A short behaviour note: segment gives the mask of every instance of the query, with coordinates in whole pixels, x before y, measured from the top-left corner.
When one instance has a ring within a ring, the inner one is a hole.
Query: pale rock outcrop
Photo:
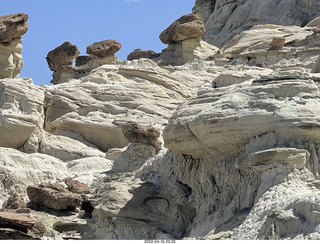
[[[248,30],[242,32],[238,35],[231,39],[229,43],[222,49],[223,55],[229,58],[229,64],[242,64],[253,65],[264,64],[268,65],[268,68],[277,69],[292,68],[310,71],[313,67],[320,52],[319,35],[314,33],[311,28],[303,28],[296,26],[262,25],[257,25]],[[285,37],[285,43],[283,48],[275,48],[270,45],[275,38],[282,40],[281,47]]]
[[[63,179],[72,175],[67,171],[67,166],[61,161],[53,157],[37,153],[31,154],[27,154],[11,148],[0,148],[0,153],[1,157],[0,162],[0,207],[3,203],[10,195],[17,194],[23,197],[26,197],[26,190],[27,186],[41,183],[42,182],[56,181],[58,179]]]
[[[24,148],[25,151],[30,152],[37,152],[43,126],[43,107],[44,91],[41,87],[35,86],[30,78],[16,79],[7,79],[9,78],[0,80],[0,147],[20,148]]]
[[[68,172],[74,176],[73,179],[85,184],[90,185],[97,179],[104,176],[107,172],[111,171],[113,165],[113,161],[102,157],[88,157],[79,159],[75,160],[72,160],[67,162],[67,166]]]
[[[46,113],[45,130],[51,133],[58,130],[63,131],[70,131],[80,135],[88,142],[94,145],[104,152],[111,148],[121,148],[127,146],[128,142],[121,130],[121,125],[128,121],[135,121],[142,125],[157,125],[159,129],[166,124],[174,109],[188,97],[195,95],[199,86],[210,80],[213,75],[205,72],[201,75],[196,71],[185,74],[186,67],[179,68],[172,73],[164,68],[160,68],[156,63],[148,59],[141,59],[137,60],[124,62],[121,66],[117,65],[104,65],[94,70],[88,75],[82,78],[47,88],[45,93],[44,106]]]
[[[224,0],[219,0],[215,1],[209,0],[197,0],[193,11],[198,13],[204,21],[206,32],[204,36],[205,41],[220,48],[226,45],[231,38],[243,31],[247,30],[256,25],[274,24],[286,26],[304,26],[310,22],[311,20],[320,15],[320,4],[318,1],[308,0],[304,1],[288,0],[269,0],[265,1],[255,0],[238,0],[234,1]]]
[[[28,28],[27,22],[28,18],[28,15],[23,13],[19,13],[2,16],[0,16],[0,79],[7,78],[19,78],[20,73],[23,63],[22,54],[21,56],[22,49],[21,40],[21,36],[27,32]]]
[[[79,135],[68,131],[65,131],[60,133],[58,132],[53,134],[45,132],[43,132],[40,145],[39,152],[52,156],[59,159],[63,161],[69,161],[82,158],[98,156],[103,157],[105,156],[105,153],[100,150],[94,145],[88,142]]]

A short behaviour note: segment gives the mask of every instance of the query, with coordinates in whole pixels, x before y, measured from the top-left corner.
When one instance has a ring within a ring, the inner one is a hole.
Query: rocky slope
[[[0,85],[0,207],[0,239],[282,239],[320,239],[320,185],[319,181],[320,135],[320,85],[319,65],[320,43],[320,9],[316,1],[197,1],[192,14],[182,16],[160,34],[160,39],[169,47],[158,54],[150,50],[137,49],[121,62],[116,55],[122,44],[110,39],[94,43],[87,48],[87,55],[80,55],[77,46],[67,41],[47,54],[48,67],[53,71],[53,86],[35,86],[31,79],[19,78],[21,59],[9,59],[0,52],[0,60],[8,61],[5,65],[17,68],[3,69]],[[18,41],[27,29],[24,13],[0,17],[1,37],[7,47]],[[71,65],[76,58],[76,66]]]

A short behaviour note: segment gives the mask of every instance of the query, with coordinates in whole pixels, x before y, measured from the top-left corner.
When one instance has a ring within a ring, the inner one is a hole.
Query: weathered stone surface
[[[189,14],[181,17],[175,21],[165,30],[161,33],[159,37],[161,41],[165,44],[170,44],[192,38],[196,38],[201,37],[205,32],[202,20],[201,19],[197,14]]]
[[[194,10],[204,19],[205,23],[206,34],[204,36],[205,41],[220,48],[227,44],[232,37],[256,25],[274,24],[286,26],[304,26],[318,15],[320,11],[320,6],[319,2],[311,0],[301,1],[289,0],[283,0],[279,1],[273,0],[266,1],[252,0],[245,1],[241,0],[234,1],[222,0],[215,1],[207,0],[200,0],[196,2]]]
[[[114,54],[121,49],[122,45],[118,42],[114,40],[110,39],[102,41],[93,43],[93,44],[87,47],[86,53],[93,56],[101,57],[105,57],[110,56]]]
[[[77,194],[73,193],[69,191],[61,185],[57,183],[44,183],[34,186],[28,186],[27,191],[28,196],[31,202],[34,203],[46,206],[46,207],[51,208],[57,210],[63,210],[75,208],[81,206],[81,196]]]
[[[26,198],[26,190],[27,186],[49,181],[55,181],[58,179],[64,179],[71,176],[67,169],[65,163],[55,158],[40,153],[27,154],[11,148],[0,148],[0,196],[0,206],[12,195],[17,194],[22,197]]]
[[[42,222],[29,217],[27,215],[23,214],[7,212],[0,212],[0,226],[7,228],[10,228],[20,230],[26,233],[29,229],[30,230],[35,233],[42,233],[46,231],[46,229],[43,223]]]
[[[150,145],[154,147],[158,152],[161,148],[162,143],[161,142],[158,138],[160,135],[160,130],[156,128],[143,126],[135,122],[131,121],[128,122],[122,125],[122,131],[128,142],[133,143],[138,143],[146,145]]]
[[[0,16],[0,43],[6,43],[10,42],[14,39],[20,37],[27,32],[28,28],[27,22],[28,18],[28,15],[24,13],[16,13],[14,14]]]
[[[76,58],[77,58],[80,52],[76,46],[69,42],[64,42],[63,44],[54,49],[48,53],[46,59],[48,63],[49,67],[52,71],[57,71],[64,66],[68,66],[72,65],[72,61]]]
[[[0,147],[8,147],[17,149],[26,145],[26,151],[32,152],[36,152],[38,148],[40,133],[43,126],[43,110],[42,106],[44,97],[44,92],[42,88],[35,86],[30,78],[26,78],[22,79],[6,79],[0,80]],[[30,145],[28,139],[32,137],[34,134],[34,140],[38,142],[33,146]]]
[[[3,202],[2,209],[17,209],[26,208],[26,204],[23,198],[17,195],[18,194],[14,194],[10,196],[9,197],[4,203]]]
[[[81,194],[86,194],[90,193],[90,187],[85,184],[78,181],[79,180],[70,179],[72,178],[68,178],[65,180],[65,184],[69,187],[67,189],[71,192]]]
[[[158,57],[160,54],[155,52],[151,50],[145,50],[139,49],[135,49],[134,51],[130,53],[127,57],[127,60],[133,60],[142,58],[146,58],[150,59]]]
[[[192,155],[196,157],[209,151],[221,156],[227,150],[229,155],[241,145],[245,145],[252,137],[266,133],[270,131],[275,131],[280,140],[287,140],[291,137],[297,140],[303,140],[303,138],[318,141],[319,136],[317,126],[318,122],[315,116],[319,112],[314,104],[319,101],[314,98],[310,100],[306,99],[304,103],[296,103],[295,101],[302,100],[306,93],[313,97],[318,89],[316,76],[314,79],[306,73],[296,72],[275,72],[264,78],[261,78],[255,81],[250,81],[242,85],[234,86],[233,89],[224,89],[211,91],[197,98],[196,102],[192,101],[186,103],[177,110],[171,119],[163,134],[166,147],[179,153]],[[202,103],[206,103],[208,109],[200,108]],[[293,114],[292,109],[297,106],[298,109]],[[256,95],[261,93],[264,92],[264,96]],[[290,101],[286,100],[291,97]],[[213,151],[214,148],[218,149]]]
[[[21,68],[22,70],[23,61],[21,53],[22,51],[21,38],[15,38],[15,39],[6,44],[0,43],[0,79],[9,78],[19,78],[20,72]]]
[[[75,65],[78,67],[79,66],[81,66],[87,63],[91,60],[92,60],[92,57],[91,56],[81,55],[82,56],[78,56],[75,61]]]

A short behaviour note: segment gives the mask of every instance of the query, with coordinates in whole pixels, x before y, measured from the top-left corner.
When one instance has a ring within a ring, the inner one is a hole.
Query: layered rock
[[[28,18],[28,15],[23,13],[19,13],[2,16],[0,16],[0,79],[7,78],[19,78],[20,73],[23,63],[23,61],[21,53],[22,49],[21,40],[21,36],[27,32],[28,28],[27,22]]]
[[[305,26],[320,13],[320,5],[318,2],[310,0],[304,1],[298,1],[292,0],[288,1],[284,0],[279,1],[271,0],[265,1],[253,0],[245,1],[241,0],[233,1],[220,0],[216,1],[208,0],[197,0],[193,11],[198,13],[204,21],[205,23],[206,34],[203,36],[205,41],[220,48],[226,45],[231,38],[241,32],[249,29],[255,25],[276,24],[278,25],[289,26],[293,25],[298,26]]]

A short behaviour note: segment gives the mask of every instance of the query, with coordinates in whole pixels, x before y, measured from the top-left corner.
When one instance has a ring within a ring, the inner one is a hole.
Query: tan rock
[[[285,37],[274,37],[272,40],[271,44],[270,45],[275,48],[280,48],[284,46],[285,44]]]
[[[110,39],[102,41],[93,43],[93,44],[87,47],[87,54],[88,54],[93,56],[102,57],[100,58],[110,56],[114,54],[121,49],[122,45],[118,42],[114,40]]]
[[[26,202],[25,204],[24,199],[16,194],[14,194],[10,196],[9,197],[4,203],[3,202],[2,209],[17,209],[26,208]]]
[[[16,13],[14,14],[0,16],[0,43],[6,43],[10,42],[14,39],[16,38],[20,38],[21,36],[27,32],[28,28],[27,22],[28,18],[28,15],[24,13]]]
[[[64,66],[67,66],[72,65],[72,61],[76,58],[77,58],[80,52],[76,46],[69,42],[64,42],[64,43],[53,50],[49,52],[46,58],[50,69],[53,71],[57,71]]]

